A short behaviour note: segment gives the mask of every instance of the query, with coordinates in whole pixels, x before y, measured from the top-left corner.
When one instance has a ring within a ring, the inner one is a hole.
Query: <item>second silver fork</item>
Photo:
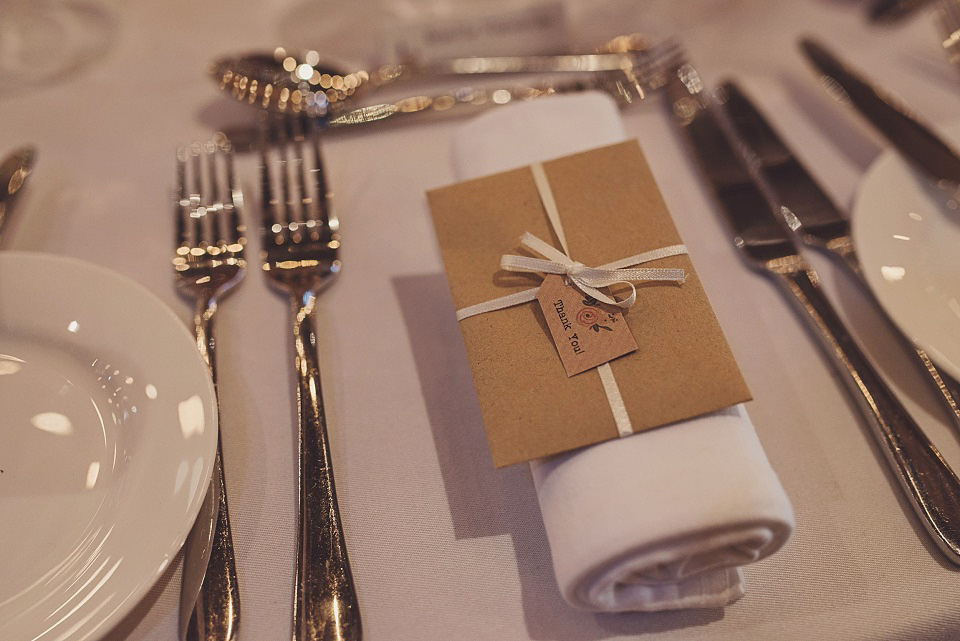
[[[299,514],[297,552],[297,570],[294,601],[294,640],[299,641],[359,641],[362,636],[360,614],[338,507],[321,382],[314,317],[316,298],[321,289],[331,284],[340,270],[338,219],[330,207],[318,137],[308,129],[312,124],[299,118],[271,118],[272,127],[266,128],[262,149],[263,271],[275,286],[291,298],[299,425]]]
[[[233,154],[228,142],[222,140],[179,149],[177,167],[179,198],[176,214],[176,249],[173,261],[176,285],[181,294],[195,302],[194,324],[197,346],[209,368],[216,389],[217,375],[213,326],[219,300],[240,281],[245,271],[245,229],[240,218],[242,196],[234,177]],[[190,641],[233,641],[236,637],[240,616],[239,592],[230,524],[222,459],[222,434],[218,421],[218,444],[214,473],[205,503],[212,506],[199,517],[184,546],[183,577],[180,618],[181,638]]]

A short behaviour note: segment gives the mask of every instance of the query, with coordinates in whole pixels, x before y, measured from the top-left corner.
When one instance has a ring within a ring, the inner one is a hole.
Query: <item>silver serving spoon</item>
[[[667,40],[651,46],[649,39],[640,33],[616,37],[607,42],[594,54],[469,58],[451,59],[426,65],[387,65],[370,72],[362,70],[344,74],[320,66],[319,54],[311,51],[299,60],[280,48],[272,54],[257,54],[219,60],[211,65],[210,72],[221,88],[237,100],[272,111],[291,114],[304,114],[322,119],[332,126],[380,120],[387,115],[418,113],[426,111],[447,111],[450,107],[491,105],[557,93],[595,89],[643,97],[644,90],[662,85],[662,71],[681,49],[675,41]],[[405,78],[514,73],[580,73],[579,80],[528,87],[491,89],[462,88],[434,96],[414,96],[393,102],[356,108],[357,95]]]
[[[9,213],[13,208],[18,196],[21,192],[26,179],[32,171],[36,156],[36,149],[31,146],[25,146],[17,149],[0,162],[0,237],[2,237],[2,232]]]

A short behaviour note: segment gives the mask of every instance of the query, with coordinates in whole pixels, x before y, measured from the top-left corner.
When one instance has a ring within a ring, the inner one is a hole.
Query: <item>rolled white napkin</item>
[[[744,407],[737,407],[530,463],[559,586],[566,601],[587,610],[615,612],[721,607],[734,601],[745,593],[741,566],[773,554],[786,542],[794,527],[793,509],[766,457]],[[463,125],[453,136],[453,163],[459,179],[469,179],[615,143],[627,139],[615,102],[603,94],[578,94],[496,108]]]

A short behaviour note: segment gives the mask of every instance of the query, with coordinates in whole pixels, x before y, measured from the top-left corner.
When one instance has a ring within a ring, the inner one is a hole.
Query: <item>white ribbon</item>
[[[673,245],[642,253],[597,267],[590,267],[571,259],[558,209],[543,167],[538,163],[531,166],[534,180],[551,225],[563,248],[562,252],[527,231],[520,240],[520,244],[544,257],[540,258],[504,254],[501,259],[501,268],[508,271],[527,273],[557,274],[567,276],[570,282],[587,295],[601,302],[627,308],[636,303],[636,288],[632,283],[639,281],[670,282],[682,283],[686,277],[683,268],[639,268],[635,266],[654,260],[689,253],[683,244]],[[609,362],[597,367],[620,437],[627,436],[634,432]],[[457,320],[461,321],[472,316],[521,304],[536,299],[539,286],[457,310]],[[629,285],[631,292],[626,298],[617,300],[598,289],[617,284]]]
[[[545,259],[505,254],[501,259],[501,268],[508,271],[521,272],[533,272],[568,275],[570,281],[588,296],[605,303],[627,308],[636,302],[636,288],[631,281],[683,282],[685,275],[683,268],[629,268],[635,265],[665,257],[688,253],[684,245],[675,245],[636,255],[613,264],[590,268],[572,259],[527,231],[520,240],[520,244],[547,258]],[[631,288],[631,294],[623,300],[618,300],[598,290],[616,284],[625,284]]]

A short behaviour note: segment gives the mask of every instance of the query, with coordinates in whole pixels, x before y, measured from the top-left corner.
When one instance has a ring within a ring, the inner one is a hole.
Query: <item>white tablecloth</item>
[[[367,639],[585,640],[630,639],[955,639],[960,637],[960,575],[934,548],[896,489],[877,449],[800,319],[773,286],[742,263],[661,101],[655,98],[625,113],[628,132],[640,140],[755,398],[748,407],[757,432],[797,511],[797,533],[780,553],[746,570],[747,595],[726,609],[628,615],[594,615],[569,608],[558,592],[527,466],[494,470],[426,208],[425,190],[452,182],[448,144],[456,121],[331,134],[324,151],[343,229],[343,277],[320,299],[320,348],[340,502]],[[284,0],[205,3],[177,1],[164,3],[116,3],[117,38],[106,57],[69,81],[0,98],[0,150],[30,141],[39,146],[40,160],[7,248],[34,249],[83,258],[125,273],[160,295],[188,324],[192,308],[172,288],[174,146],[250,119],[250,112],[222,97],[204,73],[205,63],[222,53],[269,47],[311,32],[291,27],[292,12],[318,13]],[[677,32],[708,83],[734,77],[755,97],[840,204],[850,204],[860,176],[882,147],[878,137],[823,94],[794,45],[799,34],[815,33],[938,124],[952,120],[960,104],[960,79],[939,50],[939,34],[930,14],[893,29],[872,28],[863,18],[864,2],[832,0],[769,1],[723,1],[682,27],[683,12],[661,2],[604,5],[589,37],[646,29]],[[243,602],[242,640],[290,638],[296,513],[293,371],[287,303],[251,268],[244,283],[223,303],[218,328],[225,462]],[[874,308],[832,264],[814,253],[812,259],[839,307],[951,463],[960,468],[957,436],[902,354],[896,353]],[[106,637],[111,641],[174,641],[181,567],[174,563],[133,613]],[[257,216],[255,158],[240,161],[251,225]],[[575,6],[583,20],[590,3]]]

